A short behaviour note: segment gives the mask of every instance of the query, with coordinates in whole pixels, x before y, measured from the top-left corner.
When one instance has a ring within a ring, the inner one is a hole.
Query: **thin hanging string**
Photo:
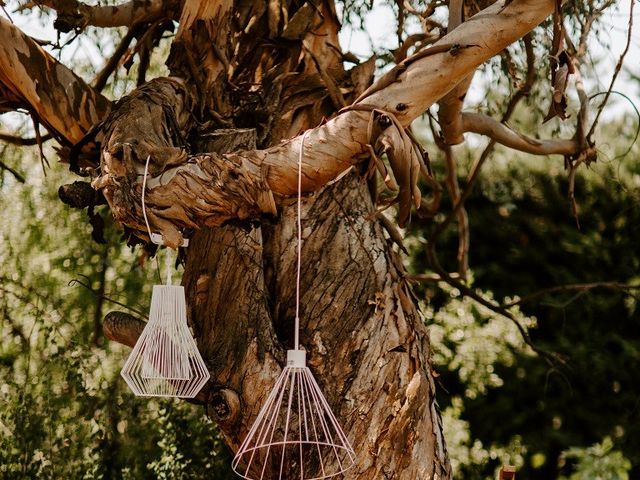
[[[298,174],[297,197],[297,264],[296,287],[296,305],[295,328],[295,337],[294,342],[295,346],[295,350],[299,350],[299,331],[300,289],[301,267],[301,249],[302,241],[301,218],[301,199],[302,177],[302,162],[305,138],[311,130],[306,130],[302,136],[299,153],[298,162]]]
[[[167,272],[166,283],[168,285],[172,285],[172,267],[171,256],[168,248],[165,249],[166,258],[165,263],[165,267]]]
[[[142,188],[142,192],[141,199],[143,215],[146,227],[149,235],[149,240],[153,242],[152,234],[146,211],[145,197],[147,177],[148,175],[148,170],[150,159],[150,155],[148,155],[145,165]],[[171,267],[171,258],[168,247],[166,249],[166,255],[165,266],[167,271],[166,284],[170,285],[172,284]]]
[[[148,155],[145,165],[143,181],[142,188],[142,205],[143,215],[148,233],[150,241],[152,241],[152,235],[151,231],[146,212],[145,197],[146,187],[146,183],[148,174],[148,170],[150,159],[150,155]]]

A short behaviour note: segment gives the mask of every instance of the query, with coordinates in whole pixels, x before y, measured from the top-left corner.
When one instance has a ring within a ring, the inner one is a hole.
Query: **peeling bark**
[[[56,22],[56,29],[65,32],[77,29],[82,29],[89,25],[99,27],[108,27],[129,26],[141,22],[156,20],[160,18],[172,18],[179,5],[179,1],[165,0],[147,0],[143,1],[135,0],[111,6],[91,6],[75,0],[33,0],[33,3],[54,9],[58,14]]]
[[[429,359],[428,336],[422,319],[418,313],[399,258],[392,248],[393,243],[385,238],[378,220],[367,220],[374,209],[366,184],[354,173],[305,201],[303,209],[303,267],[301,297],[301,343],[309,352],[309,363],[356,450],[357,465],[344,477],[357,479],[404,478],[411,479],[448,478],[450,472],[435,403],[435,389]],[[272,313],[276,333],[281,342],[290,347],[295,303],[295,208],[286,208],[276,226],[264,226],[266,276],[273,302]]]
[[[555,8],[552,0],[515,0],[507,6],[493,5],[459,26],[434,46],[439,53],[426,56],[421,52],[407,59],[394,80],[384,79],[384,88],[375,88],[356,107],[339,115],[325,124],[312,130],[306,140],[302,187],[305,192],[316,191],[350,167],[368,156],[370,110],[374,107],[394,113],[401,125],[407,124],[456,85],[450,78],[463,78],[480,64],[526,33],[546,17]],[[149,204],[154,206],[152,216],[157,228],[175,245],[180,242],[180,235],[174,224],[184,227],[219,225],[231,218],[247,218],[264,213],[273,213],[276,207],[275,197],[293,195],[297,188],[296,166],[301,137],[297,137],[270,148],[223,155],[207,154],[190,156],[185,164],[170,171],[165,177],[172,177],[170,181],[157,180],[149,191]],[[137,203],[137,188],[132,176],[147,157],[134,150],[130,161],[136,166],[122,169],[110,165],[114,158],[111,147],[121,150],[126,141],[116,136],[105,150],[103,174],[95,183],[95,187],[105,189],[105,194],[118,221],[140,230],[141,218]],[[183,103],[173,102],[174,115],[179,118],[183,113]],[[211,189],[208,185],[220,185],[224,180],[225,189]],[[190,192],[191,197],[175,194],[181,191]],[[471,46],[464,41],[470,38],[475,40]],[[520,20],[514,25],[514,15]]]

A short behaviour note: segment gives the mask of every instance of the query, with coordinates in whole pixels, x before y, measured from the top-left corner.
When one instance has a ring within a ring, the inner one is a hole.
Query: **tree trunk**
[[[308,351],[308,363],[356,452],[356,465],[343,477],[362,480],[386,478],[413,479],[449,478],[450,470],[435,402],[435,388],[429,360],[428,337],[403,274],[403,266],[375,217],[375,209],[367,183],[356,171],[304,200],[301,294],[301,346]],[[213,384],[206,395],[207,412],[217,421],[226,440],[233,450],[238,448],[270,392],[284,364],[286,350],[293,347],[293,325],[295,316],[296,232],[295,207],[285,200],[276,219],[207,228],[196,232],[188,249],[184,279],[191,322],[197,334],[198,345],[210,369]],[[330,1],[320,3],[324,16],[313,32],[301,32],[307,55],[302,56],[296,47],[274,60],[265,59],[271,67],[295,72],[307,86],[300,94],[294,85],[284,84],[274,92],[266,86],[262,95],[272,103],[263,108],[273,116],[260,129],[258,140],[265,146],[315,125],[341,105],[337,85],[327,86],[335,78],[354,81],[342,71],[341,61],[329,44],[337,45],[337,28]],[[255,149],[255,140],[248,131],[218,131],[196,143],[195,150],[220,154]],[[233,111],[239,105],[221,93],[207,102],[218,111]],[[286,99],[295,94],[304,108],[288,113]],[[254,79],[264,67],[264,58],[242,74]],[[220,72],[212,58],[204,70]],[[185,73],[174,56],[172,68]],[[266,478],[278,478],[278,472],[266,472]],[[252,37],[245,42],[259,49]],[[354,99],[365,85],[351,92]],[[271,31],[274,27],[271,21],[266,24]]]
[[[375,210],[367,185],[356,173],[352,173],[303,202],[303,265],[301,281],[301,346],[307,350],[309,364],[356,452],[357,464],[343,477],[362,480],[386,478],[411,479],[449,478],[449,465],[435,402],[435,388],[429,360],[429,344],[425,327],[417,310],[399,258],[373,214]],[[196,330],[199,347],[209,367],[214,385],[206,397],[207,412],[216,420],[229,445],[236,450],[268,396],[283,365],[285,350],[293,347],[293,321],[295,317],[296,235],[296,207],[285,207],[277,221],[251,225],[214,227],[196,232],[187,251],[184,280],[191,321]],[[253,147],[248,131],[217,133],[204,147],[219,152]],[[277,478],[276,471],[265,478]]]

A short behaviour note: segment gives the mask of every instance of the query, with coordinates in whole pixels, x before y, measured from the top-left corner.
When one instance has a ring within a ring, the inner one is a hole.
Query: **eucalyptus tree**
[[[376,57],[362,62],[340,47],[338,7],[345,19],[364,14],[368,7],[357,2],[336,5],[332,0],[309,1],[152,0],[93,6],[76,1],[34,0],[16,10],[39,8],[54,11],[57,30],[83,36],[88,29],[125,27],[127,32],[92,84],[85,81],[7,19],[0,20],[0,111],[25,110],[58,144],[58,157],[84,180],[60,188],[62,201],[93,211],[105,203],[131,244],[149,242],[140,202],[145,161],[150,160],[146,202],[150,227],[175,248],[188,236],[191,245],[181,253],[190,321],[212,377],[196,399],[216,421],[229,447],[237,449],[282,368],[285,349],[292,347],[296,248],[295,209],[290,205],[297,192],[297,163],[302,153],[303,223],[301,341],[328,398],[356,450],[357,462],[347,478],[451,478],[451,471],[437,406],[428,335],[399,252],[403,249],[400,231],[413,214],[439,219],[443,189],[448,190],[453,206],[428,243],[428,258],[435,277],[471,294],[464,281],[468,243],[464,202],[486,155],[479,158],[464,190],[457,184],[455,146],[470,131],[508,147],[538,155],[562,155],[572,180],[578,167],[596,160],[595,120],[580,76],[591,30],[611,1],[569,2],[538,0],[397,2],[394,6],[400,47],[378,59],[378,66],[390,66],[375,80]],[[520,63],[525,77],[504,98],[503,118],[464,110],[466,93],[473,85],[474,72],[499,55],[516,82]],[[570,120],[573,132],[566,138],[532,138],[505,125],[517,103],[529,94],[534,82],[548,87],[542,99],[549,106],[547,119]],[[434,143],[446,153],[446,179],[437,178],[426,151],[409,128],[412,121],[428,113],[436,133]],[[436,237],[455,220],[460,234],[459,275],[443,270],[435,252]],[[127,55],[127,62],[138,62],[138,87],[119,99],[109,99],[100,92]],[[143,321],[127,315],[108,314],[103,325],[110,339],[132,346],[143,327]],[[169,75],[146,80],[151,53],[168,31],[173,34],[166,64]],[[569,119],[566,90],[569,85],[577,93],[578,111]],[[4,141],[29,143],[25,139],[4,135]],[[429,112],[438,104],[437,119]],[[420,28],[409,34],[409,23]]]

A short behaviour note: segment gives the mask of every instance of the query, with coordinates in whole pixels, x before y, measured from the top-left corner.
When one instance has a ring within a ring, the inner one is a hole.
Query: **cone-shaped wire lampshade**
[[[301,350],[289,350],[287,366],[283,370],[265,404],[232,462],[232,469],[243,478],[251,480],[295,479],[300,480],[321,480],[339,475],[354,465],[355,454],[305,361],[305,352]]]
[[[183,286],[165,285],[154,285],[151,299],[150,318],[120,373],[136,396],[150,396],[192,398],[196,395],[208,380],[210,375],[187,326],[185,294]]]

